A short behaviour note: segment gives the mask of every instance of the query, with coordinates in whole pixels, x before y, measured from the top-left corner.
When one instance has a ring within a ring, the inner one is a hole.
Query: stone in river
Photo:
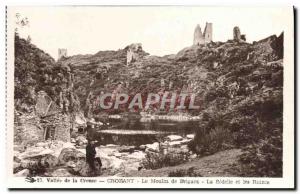
[[[115,155],[114,156],[118,158],[122,156],[122,154],[117,152],[113,154]]]
[[[122,152],[130,152],[130,153],[134,152],[135,148],[135,146],[123,146],[117,149],[119,150],[117,151]]]
[[[63,168],[60,168],[51,173],[51,176],[54,177],[70,177],[75,176],[71,174],[67,169]]]
[[[36,147],[47,147],[50,145],[46,142],[38,142],[37,144],[36,142]]]
[[[78,145],[82,145],[87,143],[88,142],[86,138],[87,137],[82,136],[78,136],[76,139],[76,144]]]
[[[176,147],[177,146],[184,145],[191,141],[191,139],[184,139],[186,140],[177,141],[173,141],[168,144],[171,146],[175,146]]]
[[[183,139],[182,136],[176,135],[170,135],[166,137],[166,140],[171,141],[179,141]]]
[[[145,150],[146,149],[146,145],[140,145],[139,148],[141,150]]]
[[[71,143],[75,143],[77,141],[73,138],[71,138]]]
[[[193,134],[188,134],[186,137],[189,139],[194,139],[195,135]]]
[[[159,144],[160,143],[156,142],[152,144],[146,144],[146,147],[148,151],[158,152],[159,150]]]

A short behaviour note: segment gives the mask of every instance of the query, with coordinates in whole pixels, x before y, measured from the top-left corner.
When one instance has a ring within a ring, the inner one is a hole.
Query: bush
[[[282,177],[282,146],[277,146],[278,142],[281,142],[281,138],[276,137],[272,137],[262,141],[256,145],[251,145],[244,148],[244,153],[240,157],[241,166],[240,169],[240,176],[255,177]]]
[[[182,169],[170,172],[168,175],[168,177],[202,177],[202,175],[198,172],[196,172],[194,167],[192,167],[188,169]]]
[[[142,162],[142,166],[146,169],[157,169],[169,166],[175,166],[183,163],[187,161],[187,156],[183,154],[175,153],[166,153],[166,154],[161,150],[157,153],[151,152],[147,152],[145,158]]]
[[[226,148],[231,136],[229,131],[227,129],[219,127],[217,127],[208,132],[205,130],[197,131],[195,138],[189,145],[190,149],[200,155],[209,155],[225,149]]]

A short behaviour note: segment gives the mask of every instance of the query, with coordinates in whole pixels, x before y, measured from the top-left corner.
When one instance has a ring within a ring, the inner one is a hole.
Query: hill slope
[[[144,56],[126,66],[126,49],[115,51],[103,51],[94,55],[70,57],[59,62],[65,65],[69,65],[75,73],[75,91],[78,95],[87,115],[97,116],[100,111],[93,103],[101,92],[114,92],[117,88],[118,92],[146,94],[150,92],[168,91],[172,92],[189,91],[197,94],[197,101],[202,107],[198,110],[188,112],[192,114],[199,115],[201,119],[199,123],[200,128],[194,140],[189,147],[200,155],[209,155],[232,146],[244,149],[245,153],[240,157],[242,172],[250,176],[282,176],[282,142],[283,80],[283,33],[279,37],[271,36],[257,42],[250,43],[232,41],[211,43],[205,46],[193,46],[186,48],[176,54],[161,57],[155,56]]]

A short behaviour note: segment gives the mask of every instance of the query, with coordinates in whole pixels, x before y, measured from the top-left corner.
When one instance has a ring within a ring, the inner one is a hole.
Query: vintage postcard
[[[291,189],[295,188],[294,122],[294,7],[216,7],[182,6],[7,6],[7,54],[6,68],[7,78],[7,187],[12,189],[33,188],[136,189],[223,189],[227,188],[260,189]]]

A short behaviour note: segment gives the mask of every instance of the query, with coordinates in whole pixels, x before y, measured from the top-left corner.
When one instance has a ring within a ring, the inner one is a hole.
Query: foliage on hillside
[[[75,82],[75,89],[83,105],[92,104],[101,92],[112,92],[118,87],[119,92],[134,93],[142,93],[166,91],[175,92],[190,91],[198,95],[197,101],[201,106],[199,110],[190,111],[191,114],[200,115],[201,119],[199,123],[200,129],[190,147],[200,155],[207,155],[212,154],[220,150],[235,147],[244,148],[245,153],[241,158],[241,175],[262,176],[282,176],[282,151],[283,71],[283,33],[278,38],[274,35],[252,44],[244,42],[236,42],[231,40],[224,43],[220,42],[214,42],[204,46],[192,46],[184,49],[175,55],[170,55],[161,57],[155,56],[146,56],[127,66],[126,61],[126,49],[115,51],[103,51],[93,55],[74,56],[60,61],[62,64],[71,66],[77,78]],[[95,115],[100,111],[94,111]]]
[[[283,85],[283,63],[282,59],[283,43],[283,33],[279,38],[272,36],[254,44],[236,43],[225,44],[217,48],[212,60],[219,59],[220,66],[214,70],[214,79],[211,80],[211,87],[204,93],[206,109],[202,113],[201,127],[204,132],[197,133],[194,142],[189,146],[202,155],[211,154],[215,152],[226,148],[228,143],[235,146],[244,148],[245,152],[240,159],[242,165],[240,171],[242,176],[282,176],[282,139]],[[221,128],[223,133],[217,133]],[[230,135],[224,135],[225,130]],[[207,57],[203,56],[202,59]]]
[[[60,104],[62,99],[59,94],[63,91],[66,91],[70,84],[67,79],[68,72],[70,72],[70,68],[66,66],[62,66],[56,63],[54,59],[48,54],[26,40],[21,38],[16,33],[15,38],[15,74],[14,79],[15,85],[15,89],[14,93],[15,97],[15,106],[16,110],[24,112],[32,112],[37,99],[37,93],[40,91],[45,91],[48,96],[58,105]],[[70,108],[77,111],[79,107],[78,102],[76,105],[77,97],[70,91],[64,96],[64,100],[73,101],[70,104]]]

